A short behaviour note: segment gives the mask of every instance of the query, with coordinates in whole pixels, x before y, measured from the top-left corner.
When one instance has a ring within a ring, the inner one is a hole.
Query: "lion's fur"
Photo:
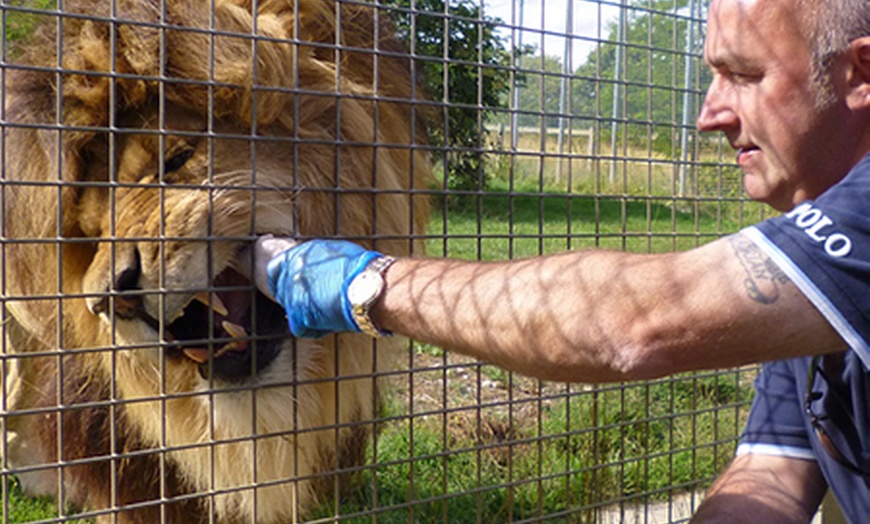
[[[67,503],[94,509],[117,509],[120,522],[207,522],[211,510],[217,522],[290,522],[311,508],[321,491],[334,492],[341,482],[331,471],[360,463],[376,406],[375,378],[366,377],[388,365],[387,345],[356,335],[285,342],[277,360],[239,388],[201,378],[193,361],[168,357],[154,328],[120,313],[94,316],[86,305],[105,295],[132,265],[141,265],[142,304],[155,317],[171,323],[194,292],[209,288],[212,277],[233,264],[245,240],[260,234],[349,237],[386,252],[403,255],[416,251],[428,212],[425,199],[408,190],[425,188],[429,171],[422,144],[424,111],[411,103],[418,95],[409,64],[385,14],[369,6],[317,0],[259,0],[256,14],[246,0],[80,0],[64,2],[65,12],[88,15],[52,19],[27,44],[18,62],[29,67],[6,67],[3,216],[5,221],[3,334],[7,353],[4,385],[8,459],[30,491],[58,495],[60,473]],[[194,150],[193,156],[177,170],[161,173],[161,163],[180,150]]]

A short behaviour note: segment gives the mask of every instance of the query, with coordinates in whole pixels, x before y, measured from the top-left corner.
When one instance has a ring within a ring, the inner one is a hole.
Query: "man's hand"
[[[245,276],[253,281],[258,290],[275,302],[275,297],[269,287],[267,270],[269,264],[273,258],[299,244],[295,239],[278,237],[271,235],[259,236],[255,244],[244,250],[239,257],[239,271]]]
[[[258,288],[285,308],[291,332],[294,336],[316,338],[332,333],[360,331],[352,316],[350,304],[347,299],[347,287],[350,281],[364,269],[372,259],[381,255],[377,252],[368,251],[354,243],[338,240],[313,240],[300,244],[288,239],[265,236],[258,239],[254,247],[253,268],[253,277]]]

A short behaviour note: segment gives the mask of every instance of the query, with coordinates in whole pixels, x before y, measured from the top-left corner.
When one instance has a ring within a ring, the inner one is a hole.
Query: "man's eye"
[[[753,83],[759,80],[761,76],[757,75],[731,71],[729,75],[734,82],[738,84],[746,84]]]
[[[194,149],[190,148],[185,148],[173,155],[164,162],[164,173],[171,173],[180,169],[194,154]]]

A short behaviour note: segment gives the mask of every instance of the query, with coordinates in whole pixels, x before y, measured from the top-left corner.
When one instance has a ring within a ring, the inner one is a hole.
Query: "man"
[[[295,335],[316,336],[339,331],[395,332],[485,360],[515,371],[551,380],[599,382],[650,378],[681,371],[790,359],[765,365],[757,383],[758,393],[737,458],[715,484],[696,516],[696,522],[808,522],[829,484],[851,522],[865,522],[870,514],[870,346],[870,210],[870,96],[870,4],[865,0],[714,0],[710,8],[705,58],[715,74],[697,123],[702,131],[722,131],[737,152],[747,194],[787,214],[688,252],[658,255],[589,251],[498,263],[389,258],[342,241],[315,241],[295,246],[274,238],[257,242],[257,278],[262,288],[267,284],[286,310]]]

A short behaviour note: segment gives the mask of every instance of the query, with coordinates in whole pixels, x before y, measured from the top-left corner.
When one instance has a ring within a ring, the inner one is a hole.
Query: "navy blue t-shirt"
[[[813,413],[821,419],[826,433],[845,457],[865,472],[870,472],[870,314],[870,159],[868,155],[845,178],[814,201],[804,202],[785,215],[768,220],[743,231],[784,271],[850,346],[844,353],[824,356],[811,389],[821,395],[812,404]],[[765,364],[756,382],[757,391],[738,453],[753,452],[816,460],[848,519],[854,523],[870,521],[870,475],[852,472],[832,458],[819,443],[805,406],[810,358],[799,358]]]

